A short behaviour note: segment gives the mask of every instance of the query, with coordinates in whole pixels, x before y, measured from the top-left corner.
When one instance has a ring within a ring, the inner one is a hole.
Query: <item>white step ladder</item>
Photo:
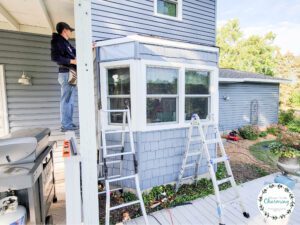
[[[102,140],[102,145],[99,150],[99,154],[98,158],[99,162],[99,175],[98,182],[105,181],[104,191],[101,191],[97,194],[106,194],[106,205],[105,224],[108,225],[110,224],[110,211],[130,206],[136,204],[140,204],[141,209],[146,225],[149,225],[148,220],[140,188],[138,172],[138,163],[136,159],[134,142],[132,129],[131,128],[131,118],[129,109],[124,109],[120,110],[99,110],[100,128],[101,126],[100,132],[98,132],[99,140]],[[126,180],[134,180],[136,190],[137,194],[138,200],[125,203],[115,206],[111,207],[110,202],[110,193],[116,191],[122,190],[122,182]],[[122,128],[118,130],[108,130],[105,125],[105,118],[107,119],[110,115],[110,113],[117,113],[122,114]],[[131,155],[133,159],[134,167],[134,174],[124,176],[122,173],[123,164],[123,160],[125,155]],[[121,134],[121,143],[117,145],[107,145],[106,134]],[[108,165],[119,165],[119,174],[115,174],[109,175]],[[125,135],[127,132],[129,135],[130,147],[130,151],[125,151]],[[111,188],[111,183],[115,182],[121,182],[121,188]]]
[[[229,161],[229,158],[226,153],[217,124],[214,122],[213,118],[208,122],[202,123],[198,115],[194,114],[191,119],[191,124],[189,130],[187,143],[186,148],[183,159],[182,165],[176,185],[176,191],[178,190],[182,182],[187,179],[193,179],[195,182],[198,178],[198,170],[201,163],[203,154],[206,158],[210,176],[213,184],[215,196],[216,196],[217,210],[220,225],[224,224],[223,206],[229,203],[237,201],[238,202],[243,213],[244,217],[248,218],[251,216],[246,211],[235,182]],[[229,182],[230,182],[235,194],[234,198],[227,202],[221,203],[219,185],[223,184]],[[221,180],[217,180],[214,167],[216,164],[224,162],[227,174],[227,177]],[[218,148],[219,147],[221,155],[220,157],[216,156],[216,158],[211,158],[208,146],[216,144]],[[194,168],[194,175],[185,177],[184,176],[186,169],[191,169],[189,168]],[[191,151],[190,148],[191,143],[199,144],[199,148],[197,150]],[[213,138],[207,139],[207,133],[214,136]],[[197,136],[193,135],[195,128],[197,132]],[[196,160],[193,160],[192,156],[196,156]],[[214,130],[211,134],[210,129]],[[192,163],[188,162],[192,160]]]

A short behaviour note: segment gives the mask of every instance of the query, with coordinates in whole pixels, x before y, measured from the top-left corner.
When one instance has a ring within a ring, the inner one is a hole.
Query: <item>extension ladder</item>
[[[194,114],[191,119],[191,124],[189,128],[187,144],[182,163],[182,165],[176,185],[176,191],[177,191],[183,180],[190,179],[197,180],[199,167],[200,166],[203,154],[206,158],[210,176],[213,184],[215,196],[216,196],[217,210],[220,225],[224,224],[223,206],[229,203],[233,202],[238,201],[243,213],[244,217],[249,218],[250,215],[246,211],[235,182],[229,162],[229,158],[226,153],[221,137],[218,127],[218,124],[214,122],[213,118],[207,123],[202,124],[198,115]],[[220,194],[219,185],[223,184],[229,182],[230,182],[236,196],[229,201],[222,203],[221,201]],[[214,167],[216,164],[224,162],[227,174],[226,178],[219,180],[217,180]],[[220,157],[216,156],[216,158],[211,158],[208,146],[215,144],[219,147],[221,155]],[[194,167],[194,175],[184,177],[185,169],[190,169]],[[190,149],[191,143],[199,144],[201,146],[197,150],[191,151]],[[208,134],[214,136],[214,138],[207,139],[207,134],[211,127],[213,131]],[[194,135],[195,128],[197,128],[198,134]],[[194,161],[192,157],[197,158]]]
[[[138,163],[136,159],[135,152],[133,133],[131,128],[131,124],[130,109],[123,109],[121,110],[100,110],[99,112],[101,132],[99,132],[99,140],[102,140],[102,146],[100,147],[99,154],[98,158],[99,162],[98,166],[100,170],[98,175],[99,175],[98,182],[105,181],[104,191],[101,191],[97,194],[106,194],[106,205],[105,224],[108,225],[110,224],[110,211],[130,206],[136,204],[140,204],[141,209],[146,225],[149,225],[148,220],[141,192],[139,183],[138,168]],[[120,188],[111,188],[111,183],[117,182],[121,183],[126,180],[134,180],[136,190],[137,194],[138,200],[125,203],[111,207],[110,202],[110,196],[111,192],[122,190],[122,184]],[[105,126],[104,118],[108,118],[110,115],[110,113],[117,113],[122,114],[122,128],[118,130],[108,130]],[[134,169],[134,174],[125,176],[122,174],[123,162],[125,155],[131,155],[133,159]],[[106,134],[121,134],[121,143],[117,145],[107,145]],[[119,165],[119,174],[109,175],[109,171],[108,165]],[[129,133],[130,150],[125,152],[125,134]],[[113,153],[109,153],[110,150]]]

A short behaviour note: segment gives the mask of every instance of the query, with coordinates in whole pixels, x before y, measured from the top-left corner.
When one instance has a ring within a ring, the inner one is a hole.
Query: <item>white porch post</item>
[[[91,18],[91,0],[75,0],[74,4],[76,37],[77,60],[78,82],[79,122],[80,120],[80,150],[82,158],[82,185],[83,207],[83,220],[84,224],[89,225],[99,224],[98,192],[97,187],[97,164],[96,160],[97,156],[96,131],[95,116],[95,100],[94,85],[93,64],[92,41]]]

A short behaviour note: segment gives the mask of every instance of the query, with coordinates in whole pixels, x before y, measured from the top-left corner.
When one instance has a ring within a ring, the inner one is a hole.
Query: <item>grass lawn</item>
[[[257,159],[265,163],[274,168],[277,168],[276,164],[278,157],[279,156],[276,156],[272,153],[270,151],[268,146],[272,143],[277,141],[273,140],[271,141],[265,141],[255,144],[250,147],[250,151],[253,156]]]

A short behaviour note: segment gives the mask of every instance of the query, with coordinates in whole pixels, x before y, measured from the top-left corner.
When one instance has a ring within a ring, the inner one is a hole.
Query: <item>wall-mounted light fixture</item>
[[[223,100],[227,101],[231,99],[230,98],[229,96],[223,96]]]
[[[32,85],[31,77],[25,74],[24,71],[23,72],[20,78],[18,79],[18,83],[22,85]]]

